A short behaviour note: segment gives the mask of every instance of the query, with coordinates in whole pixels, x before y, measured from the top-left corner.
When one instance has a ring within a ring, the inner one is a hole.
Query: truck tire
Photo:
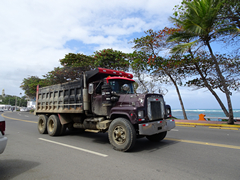
[[[45,115],[39,115],[38,122],[38,130],[40,134],[46,134],[47,132],[47,123],[48,117]]]
[[[59,116],[53,115],[51,115],[48,119],[47,126],[48,134],[51,136],[57,136],[61,134],[62,132],[62,126],[60,121],[58,117]]]
[[[152,142],[158,142],[162,140],[166,137],[167,131],[163,132],[161,132],[161,133],[148,136],[146,136],[147,139]]]
[[[114,120],[113,120],[108,130],[108,137],[111,144],[115,150],[124,151],[129,151],[134,145],[136,141],[136,132],[132,124],[127,119],[123,118],[118,118]]]

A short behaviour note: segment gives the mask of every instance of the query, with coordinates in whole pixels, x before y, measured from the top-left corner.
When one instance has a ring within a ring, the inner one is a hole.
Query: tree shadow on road
[[[8,180],[12,179],[17,176],[29,170],[34,168],[40,164],[41,163],[31,161],[27,161],[18,159],[3,159],[5,160],[0,160],[0,179],[3,180]]]

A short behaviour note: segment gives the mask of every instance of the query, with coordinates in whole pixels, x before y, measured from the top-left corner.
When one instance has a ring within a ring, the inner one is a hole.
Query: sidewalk
[[[230,125],[225,121],[210,121],[194,120],[183,120],[175,119],[175,122],[176,126],[186,125],[187,127],[187,125],[192,126],[201,126],[218,127],[235,128],[240,128],[240,123],[239,121],[235,122],[234,121],[234,125]]]

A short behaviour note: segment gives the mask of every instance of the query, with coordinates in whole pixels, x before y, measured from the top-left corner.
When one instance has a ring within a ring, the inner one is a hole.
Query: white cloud
[[[0,47],[1,51],[0,56],[1,67],[0,76],[0,91],[4,88],[6,94],[17,95],[24,92],[19,87],[23,79],[29,76],[41,76],[54,69],[54,67],[60,66],[59,59],[63,58],[68,52],[76,52],[76,48],[81,53],[87,53],[106,48],[111,48],[127,52],[132,52],[131,45],[127,42],[144,34],[142,32],[151,28],[156,30],[161,29],[172,24],[167,20],[173,11],[174,5],[179,4],[180,0],[173,0],[169,1],[161,0],[135,0],[131,1],[127,0],[90,0],[86,1],[72,0],[10,0],[12,1],[2,0],[0,8],[0,22],[1,26],[0,33]],[[200,93],[196,98],[196,91],[193,93],[183,88],[183,98],[186,104],[194,104],[192,96],[196,99],[204,94]],[[174,90],[169,92],[166,96],[167,101],[173,104],[173,106],[180,107],[177,97]],[[83,49],[64,45],[71,40],[79,41],[85,48]]]

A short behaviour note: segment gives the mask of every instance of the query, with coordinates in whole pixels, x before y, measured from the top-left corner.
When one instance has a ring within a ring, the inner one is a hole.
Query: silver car
[[[3,136],[5,135],[5,130],[6,126],[4,118],[1,116],[0,117],[0,154],[2,154],[6,147],[7,143],[7,137]]]

